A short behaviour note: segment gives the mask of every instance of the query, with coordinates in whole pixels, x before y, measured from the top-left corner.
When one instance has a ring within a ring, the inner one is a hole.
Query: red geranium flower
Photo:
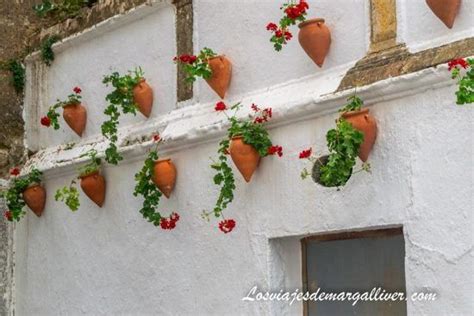
[[[284,34],[285,38],[285,40],[290,40],[292,37],[292,33],[288,31],[287,30]]]
[[[161,140],[161,138],[159,134],[154,134],[152,138],[154,142],[157,142]]]
[[[7,221],[11,221],[13,220],[13,216],[12,212],[8,210],[9,211],[5,211],[4,214],[5,219],[9,220]]]
[[[82,92],[81,88],[77,87],[74,87],[73,91],[77,94],[80,94]]]
[[[275,36],[278,37],[282,37],[283,36],[283,32],[281,30],[277,30],[275,33]]]
[[[224,102],[220,101],[221,102],[216,103],[215,110],[218,111],[222,111],[226,110],[226,104]]]
[[[43,126],[48,127],[51,125],[51,119],[49,117],[45,116],[41,118],[41,121],[40,121]]]
[[[267,30],[271,31],[275,31],[279,28],[278,27],[275,23],[269,23],[266,27]]]
[[[235,228],[236,222],[232,219],[227,219],[229,220],[224,220],[219,223],[219,229],[226,234],[230,232]]]
[[[276,146],[270,146],[268,149],[268,154],[271,155],[277,154],[280,157],[282,157],[283,153],[282,148],[282,146],[274,145]]]
[[[188,63],[190,64],[194,63],[197,59],[197,57],[193,55],[194,56],[189,56],[189,60]]]
[[[310,149],[304,150],[301,152],[300,151],[299,158],[301,159],[305,159],[310,157],[312,153],[312,148],[308,148]]]
[[[260,111],[260,110],[256,104],[255,106],[254,102],[251,106],[251,109],[256,112]]]
[[[179,57],[180,61],[185,63],[189,61],[190,60],[190,56],[188,55],[182,55]]]
[[[458,58],[460,59],[455,59],[449,62],[448,65],[448,70],[450,71],[458,65],[465,69],[469,66],[468,62],[462,58]]]
[[[10,171],[10,175],[14,176],[18,176],[20,173],[20,168],[16,167],[14,169],[13,167]]]
[[[173,212],[170,216],[169,219],[165,218],[162,218],[160,222],[160,227],[165,230],[171,230],[175,228],[176,226],[177,221],[179,221],[180,217],[177,213]]]

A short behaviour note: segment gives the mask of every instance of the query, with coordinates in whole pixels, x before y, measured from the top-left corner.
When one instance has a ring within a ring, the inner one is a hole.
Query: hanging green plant
[[[12,76],[12,84],[15,89],[16,92],[19,93],[23,92],[24,87],[25,83],[25,69],[23,65],[20,61],[16,60],[10,60],[8,64],[8,70],[11,72]]]
[[[117,134],[118,130],[119,120],[121,113],[126,114],[130,113],[136,115],[137,109],[148,117],[151,110],[153,99],[152,89],[144,82],[144,74],[141,68],[136,68],[134,72],[130,72],[122,77],[118,72],[114,72],[110,75],[104,77],[103,84],[110,85],[115,89],[105,97],[109,104],[104,112],[109,118],[107,121],[103,122],[101,128],[103,136],[107,138],[110,142],[108,147],[105,152],[105,160],[109,163],[116,165],[124,158],[119,153],[116,144],[118,138]]]
[[[456,103],[459,105],[474,103],[474,59],[470,58],[465,59],[461,58],[452,60],[448,64],[448,68],[450,72],[451,70],[452,79],[456,79],[458,83],[458,90],[456,93]],[[465,70],[464,75],[462,70]]]
[[[89,157],[89,162],[85,165],[78,169],[79,176],[76,178],[81,180],[81,187],[85,194],[95,203],[100,207],[103,205],[105,198],[105,179],[100,173],[101,163],[101,159],[97,157],[97,150],[89,150],[89,151],[81,155],[80,158],[85,157]],[[55,196],[55,200],[63,202],[74,212],[78,210],[80,206],[79,195],[80,197],[79,191],[76,186],[77,184],[76,179],[73,179],[68,186],[65,186],[57,190]]]
[[[43,61],[47,66],[51,66],[51,65],[55,58],[55,56],[54,52],[52,48],[52,45],[60,40],[59,36],[55,35],[51,36],[50,36],[43,41],[41,45],[41,57]]]
[[[180,216],[174,211],[169,217],[165,217],[157,210],[159,205],[162,194],[169,195],[174,187],[176,176],[176,169],[169,159],[159,161],[158,148],[162,140],[158,135],[154,135],[153,140],[156,144],[155,149],[150,150],[142,168],[135,176],[136,183],[134,196],[140,195],[144,198],[143,205],[140,211],[144,218],[154,225],[159,226],[165,230],[171,230],[175,228]]]
[[[24,176],[20,176],[20,168],[13,168],[10,172],[11,178],[8,190],[3,193],[7,204],[8,210],[4,212],[4,217],[9,221],[19,221],[26,213],[24,210],[25,205],[28,205],[33,212],[39,217],[43,212],[46,200],[46,191],[41,185],[42,172],[35,168],[31,172]]]
[[[283,154],[282,147],[277,145],[273,145],[268,132],[263,124],[272,118],[272,108],[261,109],[253,103],[251,107],[252,111],[248,119],[243,119],[237,118],[237,114],[242,106],[239,102],[228,109],[224,102],[218,102],[215,107],[216,111],[221,112],[225,114],[230,124],[226,138],[219,143],[218,154],[218,160],[213,162],[211,166],[216,172],[213,180],[216,185],[220,186],[220,193],[214,207],[213,211],[203,211],[202,218],[209,220],[209,216],[213,215],[217,218],[223,218],[219,225],[219,229],[225,233],[232,231],[235,226],[235,220],[228,220],[224,218],[223,212],[226,208],[234,199],[235,181],[234,175],[232,169],[228,163],[228,156],[230,155],[234,163],[244,178],[248,183],[258,166],[261,158],[270,155],[278,155],[280,158]],[[229,116],[226,112],[227,109],[233,111],[233,115]]]
[[[311,175],[314,181],[326,187],[339,187],[344,186],[353,174],[362,171],[370,171],[370,165],[364,161],[361,169],[354,172],[353,169],[356,163],[357,156],[360,155],[360,149],[364,142],[364,134],[368,134],[368,137],[375,140],[375,134],[371,119],[366,114],[365,119],[368,123],[369,128],[364,127],[360,128],[360,124],[356,121],[351,122],[347,120],[345,116],[349,115],[355,115],[362,111],[363,101],[355,95],[348,99],[349,102],[340,110],[341,116],[336,122],[336,128],[329,130],[326,135],[327,145],[329,151],[329,155],[314,156],[311,148],[302,151],[299,155],[299,159],[308,159],[313,165],[311,172],[304,168],[301,174],[302,180]]]
[[[34,5],[33,9],[38,16],[43,18],[49,15],[57,15],[60,19],[67,18],[71,18],[77,16],[82,8],[86,6],[91,6],[98,0],[58,0],[54,1],[50,0],[43,0],[42,3]]]

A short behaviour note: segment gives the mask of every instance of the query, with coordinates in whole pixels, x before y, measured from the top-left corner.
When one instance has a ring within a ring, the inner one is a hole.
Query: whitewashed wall
[[[459,107],[454,104],[455,85],[444,66],[377,83],[359,90],[379,124],[379,136],[370,158],[373,174],[356,174],[341,191],[321,187],[309,181],[302,182],[299,175],[304,163],[296,158],[301,149],[312,146],[319,152],[325,152],[325,132],[334,125],[337,110],[352,92],[333,93],[345,71],[365,55],[368,45],[369,21],[366,1],[311,1],[310,16],[324,16],[333,33],[333,45],[323,69],[319,69],[306,57],[295,39],[280,54],[273,51],[265,25],[278,17],[278,6],[273,1],[195,1],[195,50],[207,46],[227,55],[235,66],[228,101],[254,102],[274,108],[275,120],[270,126],[273,141],[284,146],[284,158],[265,158],[250,183],[246,184],[236,171],[237,185],[236,198],[225,214],[237,220],[237,228],[226,236],[218,230],[216,221],[208,223],[199,218],[201,211],[212,207],[218,193],[214,185],[208,157],[215,155],[218,142],[225,132],[221,117],[212,110],[217,98],[201,80],[195,85],[195,98],[178,106],[176,102],[175,68],[171,61],[175,54],[174,9],[166,2],[139,8],[127,16],[117,17],[55,46],[57,59],[49,70],[38,66],[37,55],[29,58],[25,117],[28,121],[26,143],[31,148],[44,148],[33,162],[45,171],[46,187],[49,193],[45,214],[40,218],[28,215],[17,228],[16,310],[18,315],[88,314],[93,315],[130,314],[219,315],[226,314],[301,314],[302,306],[244,302],[240,299],[255,285],[265,289],[301,287],[301,262],[299,238],[308,234],[403,225],[406,250],[406,288],[409,293],[430,287],[440,294],[435,303],[407,302],[409,315],[468,315],[472,309],[471,294],[472,240],[465,237],[471,235],[473,200],[473,115],[471,106]],[[125,147],[125,159],[118,167],[106,166],[107,200],[100,210],[82,195],[80,210],[74,214],[53,199],[53,192],[72,178],[80,162],[78,155],[91,147],[102,149],[107,145],[99,135],[106,88],[99,82],[110,67],[123,71],[142,64],[156,96],[152,117],[146,121],[139,116],[123,120],[119,143],[158,131],[170,140],[163,148],[162,155],[172,157],[178,169],[177,185],[170,199],[161,201],[161,211],[178,211],[182,217],[174,231],[163,231],[146,222],[138,212],[142,201],[133,197],[134,174],[140,169],[149,141]],[[67,128],[54,132],[38,126],[39,116],[56,97],[63,97],[75,85],[82,85],[89,115],[85,139],[80,140]],[[78,142],[73,150],[65,151],[56,146],[71,141]],[[433,18],[429,25],[435,28],[440,21]],[[422,43],[424,39],[412,38],[411,44]],[[410,11],[409,2],[400,8]]]

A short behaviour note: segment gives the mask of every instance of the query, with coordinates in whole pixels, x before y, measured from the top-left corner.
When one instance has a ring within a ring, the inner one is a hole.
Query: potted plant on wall
[[[215,107],[216,112],[221,112],[225,114],[230,124],[226,138],[219,143],[218,154],[219,154],[218,161],[215,161],[210,167],[215,170],[214,183],[220,186],[220,193],[213,211],[203,211],[202,217],[208,220],[211,213],[217,218],[223,218],[219,225],[219,229],[225,233],[231,232],[235,225],[235,220],[224,218],[223,213],[228,204],[232,202],[234,198],[235,180],[233,172],[228,163],[228,157],[229,155],[246,182],[250,182],[252,175],[259,165],[261,158],[270,155],[278,155],[280,158],[283,154],[282,147],[277,145],[273,145],[268,132],[264,125],[272,116],[272,108],[266,108],[262,109],[252,103],[249,119],[241,119],[237,117],[237,113],[243,107],[239,102],[229,108],[222,102],[218,102]],[[229,117],[227,110],[233,111],[233,115]]]
[[[111,85],[115,89],[107,95],[106,99],[109,103],[104,112],[110,118],[101,125],[102,134],[111,142],[105,152],[105,160],[109,163],[116,165],[124,158],[118,152],[117,145],[116,147],[119,120],[121,113],[125,114],[129,113],[136,115],[137,108],[147,119],[150,116],[153,104],[153,92],[151,88],[146,82],[142,68],[138,68],[122,77],[117,71],[108,76],[104,76],[103,83],[107,85]]]
[[[182,55],[174,58],[174,62],[177,63],[182,64],[184,70],[188,75],[186,79],[187,82],[192,83],[196,81],[196,77],[201,77],[205,79],[208,84],[217,94],[220,98],[224,98],[229,86],[231,78],[232,68],[231,62],[223,55],[218,55],[208,48],[203,48],[197,56],[191,55]]]
[[[311,148],[302,151],[299,156],[300,159],[308,159],[313,165],[311,173],[305,168],[300,176],[304,179],[311,175],[315,182],[327,187],[339,187],[344,186],[353,174],[362,171],[370,171],[370,165],[366,162],[369,154],[374,144],[376,136],[376,124],[375,120],[369,113],[368,109],[362,109],[363,102],[360,98],[354,95],[348,99],[349,103],[340,110],[341,114],[340,118],[336,122],[336,128],[328,131],[326,136],[329,155],[314,156]],[[357,171],[353,171],[356,161],[357,155],[364,162],[361,169]]]
[[[461,0],[426,0],[427,5],[432,11],[447,27],[451,29],[454,23],[456,16],[458,13],[461,2]]]
[[[46,201],[46,190],[41,184],[42,172],[35,168],[29,173],[23,176],[19,176],[20,172],[20,168],[14,168],[10,171],[11,179],[8,190],[4,192],[4,196],[8,210],[3,214],[8,221],[19,221],[26,213],[24,209],[25,204],[39,217],[43,214]]]
[[[278,25],[272,22],[267,25],[267,30],[272,32],[272,36],[270,40],[273,44],[276,51],[280,51],[288,42],[293,36],[288,27],[298,24],[300,30],[298,36],[300,44],[308,56],[321,68],[329,50],[331,42],[331,35],[329,30],[325,24],[325,20],[321,18],[306,20],[307,11],[309,7],[308,3],[304,0],[294,1],[296,0],[290,0],[281,6],[284,15],[280,20]]]
[[[64,109],[63,110],[63,117],[66,122],[75,133],[81,138],[86,125],[87,117],[87,112],[85,107],[81,104],[81,100],[82,96],[79,94],[83,91],[78,87],[73,88],[73,93],[68,96],[67,100],[63,101],[57,100],[57,103],[51,106],[48,111],[46,116],[41,118],[41,125],[48,127],[52,126],[56,130],[60,129],[59,120],[58,122],[59,115],[56,111],[60,108]]]
[[[158,153],[158,148],[162,140],[159,135],[154,135],[153,140],[156,145],[149,153],[140,172],[135,175],[136,184],[134,193],[134,197],[140,195],[144,197],[143,205],[140,211],[144,218],[156,226],[160,226],[163,230],[173,230],[180,218],[177,212],[172,212],[169,217],[165,217],[157,210],[160,202],[161,196],[164,194],[168,199],[173,190],[176,182],[177,173],[176,168],[170,158],[164,159],[160,159]]]
[[[83,191],[94,203],[100,207],[102,207],[105,201],[106,185],[105,178],[100,174],[101,164],[101,159],[97,157],[97,150],[91,150],[83,154],[79,157],[89,157],[90,161],[85,165],[79,169],[78,179],[80,179],[80,186]],[[79,192],[76,187],[76,179],[73,179],[68,187],[66,186],[57,190],[55,196],[55,200],[63,202],[73,211],[77,211],[80,205],[79,198]]]
[[[474,59],[470,58],[465,59],[461,58],[452,60],[448,64],[448,69],[451,73],[452,79],[457,79],[458,89],[456,93],[456,103],[459,105],[474,103]],[[466,72],[463,74],[463,70]]]

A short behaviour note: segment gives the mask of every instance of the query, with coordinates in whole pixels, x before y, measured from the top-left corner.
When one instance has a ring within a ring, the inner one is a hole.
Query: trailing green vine
[[[55,58],[55,56],[54,52],[52,48],[52,45],[60,40],[59,36],[55,35],[51,36],[50,36],[44,40],[41,44],[41,48],[40,49],[41,53],[41,57],[43,61],[47,66],[51,66],[51,65]]]
[[[118,137],[117,135],[120,115],[130,113],[136,115],[138,105],[134,102],[133,89],[140,81],[144,74],[141,68],[136,68],[133,73],[129,71],[127,75],[121,76],[118,72],[114,72],[110,75],[104,77],[103,82],[108,86],[110,85],[115,89],[105,97],[109,104],[104,112],[109,118],[107,121],[103,122],[101,128],[103,136],[107,138],[110,142],[108,147],[105,152],[105,160],[109,163],[116,165],[124,158],[119,153],[116,144]]]
[[[135,176],[136,184],[134,192],[134,196],[141,195],[144,199],[142,207],[140,211],[144,218],[154,225],[159,226],[163,229],[167,229],[170,230],[176,228],[176,223],[180,217],[175,211],[167,218],[163,217],[159,211],[157,210],[159,205],[162,194],[156,185],[153,181],[154,171],[154,163],[159,160],[158,147],[162,140],[157,134],[152,139],[157,143],[154,149],[150,151],[141,170]]]
[[[43,0],[42,3],[34,5],[33,9],[38,16],[42,18],[51,15],[57,15],[60,19],[69,18],[77,16],[82,8],[86,6],[91,6],[98,0],[58,0],[54,1],[50,0]]]
[[[277,145],[273,146],[268,133],[263,124],[269,120],[272,116],[272,108],[261,109],[253,103],[251,107],[252,113],[249,120],[244,120],[237,118],[237,114],[242,106],[239,102],[228,109],[235,112],[230,116],[226,113],[227,107],[224,102],[218,102],[215,107],[216,111],[225,113],[230,123],[226,138],[219,143],[218,154],[218,160],[213,162],[210,167],[216,171],[213,181],[216,185],[220,186],[220,192],[215,205],[212,211],[202,211],[202,218],[209,220],[209,216],[213,215],[217,218],[222,217],[223,219],[219,224],[219,229],[225,233],[232,231],[235,226],[235,220],[224,218],[223,212],[234,199],[235,180],[232,168],[228,165],[228,151],[232,138],[236,136],[242,136],[245,143],[254,147],[261,157],[269,155],[275,155],[282,156],[282,147]]]
[[[37,183],[37,184],[41,183],[42,172],[35,168],[28,174],[24,176],[18,177],[20,173],[19,168],[14,168],[9,172],[12,177],[8,190],[3,193],[8,209],[4,214],[5,218],[9,221],[19,221],[26,213],[24,209],[26,204],[23,198],[22,193],[32,184]]]
[[[11,72],[12,76],[12,84],[15,89],[16,92],[19,93],[23,92],[24,87],[25,83],[25,69],[22,63],[18,60],[10,60],[8,64],[8,70]]]
[[[196,77],[200,77],[205,79],[209,79],[212,75],[212,71],[208,62],[210,58],[217,56],[217,54],[208,48],[203,48],[197,56],[191,55],[184,55],[178,56],[174,58],[174,62],[183,65],[183,69],[188,75],[185,80],[189,83],[196,81]]]
[[[448,68],[450,72],[451,70],[452,79],[457,79],[458,83],[458,90],[456,93],[457,98],[456,103],[459,105],[474,103],[474,59],[470,58],[464,59],[460,58],[450,61],[448,64]],[[466,70],[463,76],[461,68]]]

